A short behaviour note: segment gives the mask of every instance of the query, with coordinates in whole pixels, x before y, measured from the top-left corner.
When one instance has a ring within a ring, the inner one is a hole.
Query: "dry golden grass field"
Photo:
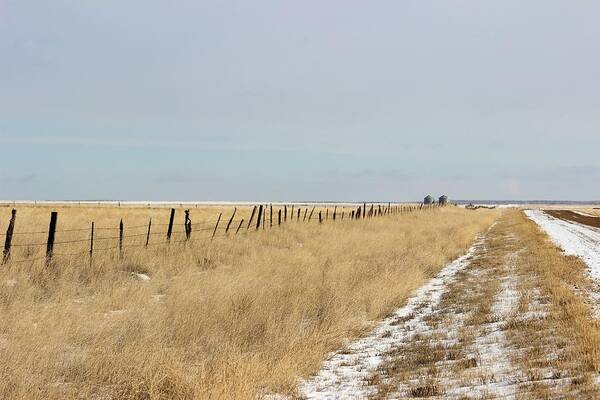
[[[251,230],[237,236],[209,239],[218,212],[223,212],[224,222],[231,214],[231,207],[204,207],[190,210],[194,228],[191,242],[183,241],[183,213],[178,209],[175,232],[171,244],[162,244],[168,220],[168,209],[59,207],[57,243],[82,239],[78,242],[56,245],[54,261],[15,262],[23,259],[43,257],[50,207],[18,207],[15,232],[36,231],[40,246],[17,246],[32,241],[32,235],[14,235],[12,260],[0,268],[0,399],[185,399],[208,398],[254,399],[269,393],[296,394],[297,377],[307,377],[318,371],[325,354],[368,332],[376,322],[404,303],[410,294],[471,245],[476,235],[487,230],[500,212],[487,210],[471,211],[452,207],[352,221],[347,218],[320,224],[314,220],[309,223],[288,222],[281,227]],[[95,252],[92,264],[87,254],[90,223],[94,220],[97,237],[112,237],[95,243],[97,249],[117,246],[113,231],[102,232],[99,228],[116,228],[123,218],[126,244],[121,258],[116,249]],[[156,233],[147,249],[143,245],[150,216]],[[10,218],[10,207],[0,208],[1,232]],[[249,208],[239,209],[237,218],[249,218]],[[86,231],[62,231],[82,228]]]

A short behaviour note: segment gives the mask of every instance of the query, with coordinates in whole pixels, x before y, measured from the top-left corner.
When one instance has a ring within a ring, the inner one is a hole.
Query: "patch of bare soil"
[[[589,215],[585,215],[568,210],[543,210],[548,214],[556,218],[562,219],[568,221],[575,222],[593,227],[600,228],[600,217],[597,217]]]

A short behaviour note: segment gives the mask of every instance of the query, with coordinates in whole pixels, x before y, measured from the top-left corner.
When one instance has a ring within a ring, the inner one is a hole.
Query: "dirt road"
[[[436,277],[414,294],[407,304],[379,325],[371,335],[353,343],[328,357],[319,373],[299,385],[299,398],[317,399],[483,398],[600,398],[597,382],[600,367],[600,328],[584,291],[578,289],[593,290],[593,282],[587,277],[585,265],[578,259],[565,257],[521,211],[511,210],[505,212],[498,222],[484,235],[478,239],[467,254],[444,268]],[[534,213],[528,216],[539,219],[544,217]],[[581,235],[576,228],[569,233]]]

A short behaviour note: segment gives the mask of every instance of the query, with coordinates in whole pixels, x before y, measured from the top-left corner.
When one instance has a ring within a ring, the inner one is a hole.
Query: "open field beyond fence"
[[[233,207],[167,208],[153,206],[143,207],[138,206],[108,209],[104,207],[82,207],[76,203],[66,206],[24,206],[7,211],[5,218],[0,224],[0,236],[3,240],[4,246],[2,263],[36,262],[41,260],[48,262],[56,258],[77,258],[88,257],[91,264],[96,253],[109,253],[121,258],[128,252],[150,247],[184,243],[191,245],[198,242],[223,238],[233,238],[240,235],[279,228],[288,224],[313,223],[339,223],[396,214],[404,214],[419,210],[428,210],[432,208],[414,205],[364,204],[353,207],[333,205],[264,205]]]
[[[298,377],[315,373],[326,353],[341,346],[345,340],[365,333],[378,320],[404,302],[409,294],[470,246],[476,234],[488,228],[498,211],[471,211],[450,207],[406,213],[390,213],[377,218],[348,219],[348,208],[343,221],[332,222],[331,207],[328,222],[286,223],[271,229],[269,209],[265,229],[247,229],[248,234],[211,240],[212,231],[192,230],[192,239],[203,238],[194,242],[186,241],[181,209],[177,213],[171,245],[128,247],[127,238],[122,257],[115,249],[94,253],[93,264],[85,253],[88,242],[69,244],[68,252],[82,251],[82,255],[60,257],[58,244],[52,262],[8,262],[0,268],[0,389],[0,398],[55,399],[83,398],[110,399],[230,398],[251,399],[268,392],[294,393]],[[58,210],[57,242],[73,239],[66,230],[91,226],[117,228],[122,218],[126,237],[137,224],[145,234],[150,216],[164,243],[170,214],[168,209],[71,208]],[[40,244],[45,242],[49,219],[49,208],[19,207],[15,233],[32,230],[40,232]],[[213,229],[220,212],[226,222],[234,209],[194,208],[190,216],[192,223],[205,223]],[[1,229],[6,230],[11,208],[4,208]],[[251,208],[238,209],[239,218],[250,218]],[[14,248],[14,259],[25,256]],[[38,254],[45,256],[45,243]],[[19,235],[15,235],[14,244],[19,244]],[[108,246],[118,244],[114,238]]]

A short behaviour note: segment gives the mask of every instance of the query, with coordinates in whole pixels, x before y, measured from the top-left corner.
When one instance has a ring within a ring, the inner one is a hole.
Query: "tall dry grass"
[[[596,293],[599,285],[589,277],[587,265],[579,258],[574,256],[567,256],[553,244],[546,234],[532,221],[521,215],[523,222],[516,226],[526,250],[520,258],[518,268],[536,277],[541,290],[549,297],[551,303],[552,321],[556,326],[553,330],[554,335],[567,340],[573,344],[567,355],[563,356],[561,361],[569,368],[572,374],[578,374],[581,378],[572,382],[583,394],[587,391],[595,393],[586,398],[597,398],[598,394],[597,377],[600,372],[600,321],[594,315],[594,307],[589,303],[595,301],[588,298],[588,293]]]
[[[278,230],[267,230],[228,239],[128,250],[120,261],[112,251],[97,254],[91,267],[86,256],[58,259],[49,267],[42,262],[6,264],[0,270],[0,399],[171,399],[222,398],[253,399],[268,392],[294,393],[297,378],[316,372],[324,355],[344,344],[346,340],[363,334],[378,320],[402,304],[408,296],[449,261],[465,251],[477,233],[485,230],[497,215],[497,211],[470,211],[449,207],[439,210],[367,220],[330,223],[289,224]],[[99,225],[115,226],[122,217],[126,226],[147,220],[151,212],[165,223],[168,215],[165,210],[129,209],[69,209],[60,209],[59,228],[78,227],[93,220]],[[45,230],[48,222],[48,208],[20,208],[17,231],[25,225]],[[200,221],[199,212],[214,222],[216,209],[192,210],[192,219]],[[130,272],[149,274],[150,281],[136,279]],[[4,225],[9,216],[8,207],[1,214]]]

